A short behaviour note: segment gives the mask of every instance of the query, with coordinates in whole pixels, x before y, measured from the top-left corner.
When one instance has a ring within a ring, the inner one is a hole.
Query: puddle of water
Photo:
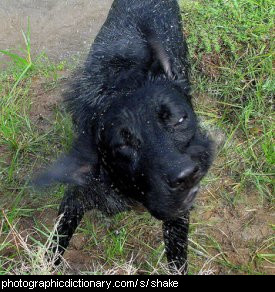
[[[0,49],[4,49],[24,47],[23,36],[22,38],[21,30],[27,31],[27,23],[28,17],[30,18],[31,36],[32,50],[34,54],[46,52],[50,59],[56,61],[69,58],[70,57],[87,53],[94,38],[105,20],[112,2],[112,0],[43,0],[0,0]]]

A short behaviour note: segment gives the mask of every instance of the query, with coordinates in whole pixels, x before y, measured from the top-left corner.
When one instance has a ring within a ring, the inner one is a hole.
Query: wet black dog
[[[47,185],[57,182],[70,184],[58,213],[63,215],[58,228],[59,238],[59,250],[62,254],[86,210],[96,208],[110,215],[129,209],[138,202],[144,205],[152,215],[163,222],[163,231],[169,265],[186,271],[187,243],[189,216],[189,210],[199,189],[199,182],[206,173],[212,161],[212,149],[210,140],[200,129],[193,109],[189,92],[187,49],[182,30],[180,11],[176,0],[115,0],[105,23],[101,29],[92,47],[84,68],[77,75],[70,91],[67,95],[66,100],[76,126],[77,136],[71,151],[62,157],[47,171],[37,178],[36,184]]]

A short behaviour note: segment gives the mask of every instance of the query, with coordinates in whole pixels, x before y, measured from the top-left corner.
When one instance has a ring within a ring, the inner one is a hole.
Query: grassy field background
[[[217,153],[213,167],[203,182],[202,189],[192,212],[189,253],[190,274],[274,274],[274,135],[274,97],[275,83],[272,67],[274,60],[274,7],[271,0],[211,0],[199,1],[181,0],[181,7],[184,24],[184,33],[187,37],[192,67],[193,94],[197,112],[205,127],[209,128],[217,145]],[[28,188],[28,181],[31,174],[42,165],[49,163],[65,149],[69,148],[73,136],[70,119],[65,113],[61,103],[61,95],[68,77],[75,67],[77,62],[67,60],[54,64],[43,54],[32,57],[29,26],[23,35],[24,47],[20,52],[0,51],[3,55],[9,55],[10,60],[0,72],[0,274],[48,274],[52,273],[115,274],[160,274],[167,273],[161,227],[161,223],[146,213],[125,212],[113,218],[106,218],[96,211],[87,214],[73,238],[65,257],[66,263],[55,272],[43,258],[51,237],[55,218],[64,190],[62,186],[48,192],[40,193]]]

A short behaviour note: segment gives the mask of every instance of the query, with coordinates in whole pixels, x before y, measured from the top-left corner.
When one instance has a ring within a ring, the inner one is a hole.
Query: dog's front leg
[[[51,247],[50,252],[52,257],[56,257],[55,265],[58,265],[62,256],[69,244],[71,238],[80,222],[83,217],[84,213],[94,207],[92,202],[88,194],[87,190],[81,187],[68,187],[70,188],[66,191],[58,212],[59,218],[56,234],[53,239],[53,243]]]
[[[163,233],[164,239],[167,258],[169,266],[172,272],[177,273],[181,273],[186,274],[188,266],[187,265],[187,255],[188,241],[189,219],[189,212],[181,217],[176,219],[163,222]]]

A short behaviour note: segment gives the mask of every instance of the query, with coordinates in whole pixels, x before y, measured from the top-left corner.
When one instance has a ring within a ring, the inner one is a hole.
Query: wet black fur
[[[59,214],[63,214],[58,228],[59,238],[59,251],[63,253],[84,213],[90,209],[97,208],[106,214],[112,215],[129,209],[138,202],[144,205],[152,215],[163,221],[163,230],[169,267],[186,270],[189,211],[195,197],[200,180],[206,173],[212,161],[212,149],[210,140],[200,128],[193,108],[189,89],[190,85],[188,76],[187,47],[183,36],[180,11],[176,0],[115,0],[107,19],[94,42],[83,69],[77,72],[65,100],[74,120],[77,137],[70,152],[62,157],[49,169],[35,180],[38,185],[49,185],[55,182],[68,183],[69,187],[60,206]]]

